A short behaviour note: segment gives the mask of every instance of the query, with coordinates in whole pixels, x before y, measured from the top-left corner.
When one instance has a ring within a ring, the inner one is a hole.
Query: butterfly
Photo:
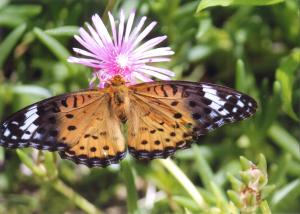
[[[257,106],[256,100],[247,95],[223,86],[207,83],[198,83],[182,81],[164,81],[150,82],[127,86],[122,76],[114,76],[103,89],[90,89],[52,97],[33,104],[12,115],[0,125],[0,145],[9,148],[33,147],[40,150],[58,151],[62,158],[71,160],[78,164],[84,164],[90,167],[104,167],[118,162],[125,157],[127,151],[137,159],[148,160],[159,158],[165,158],[174,154],[176,150],[189,148],[194,139],[211,131],[225,124],[242,120],[249,117],[255,113]],[[127,123],[127,144],[121,128],[122,123]]]

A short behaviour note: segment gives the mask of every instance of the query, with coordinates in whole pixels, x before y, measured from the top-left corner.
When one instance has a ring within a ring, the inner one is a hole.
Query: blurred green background
[[[145,15],[150,20],[158,20],[158,25],[149,37],[168,35],[167,43],[175,52],[171,62],[162,65],[176,72],[176,79],[194,81],[206,81],[225,85],[247,93],[254,97],[259,103],[258,113],[249,120],[223,127],[204,137],[190,149],[178,152],[172,160],[165,161],[139,162],[129,157],[119,165],[109,167],[92,169],[60,159],[56,154],[28,149],[10,151],[0,147],[0,213],[193,213],[300,213],[300,148],[299,144],[300,72],[300,4],[298,0],[204,0],[200,1],[186,0],[123,0],[110,1],[106,0],[39,0],[0,0],[0,115],[2,119],[21,108],[47,97],[88,87],[90,70],[81,66],[67,63],[66,58],[72,54],[71,48],[80,46],[73,38],[79,27],[91,21],[91,17],[95,12],[107,20],[106,12],[110,10],[116,18],[122,7],[127,14],[135,9],[138,17]],[[241,155],[255,163],[267,161],[267,174],[263,174],[264,181],[268,178],[268,188],[260,187],[258,197],[249,202],[241,200],[244,192],[236,186],[249,185],[248,169],[243,158],[239,161]],[[245,203],[249,210],[242,209]],[[232,194],[227,192],[233,188]]]

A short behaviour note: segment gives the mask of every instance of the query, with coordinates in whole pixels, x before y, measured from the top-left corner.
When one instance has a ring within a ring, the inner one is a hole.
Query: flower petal
[[[113,36],[113,41],[116,46],[117,44],[117,36],[115,22],[113,17],[109,11],[108,13],[109,19],[110,21],[111,29]]]
[[[154,66],[144,65],[143,68],[146,68],[144,69],[155,71],[169,76],[173,76],[171,77],[175,76],[175,73],[167,69],[155,67]]]
[[[101,19],[98,14],[95,14],[92,18],[94,25],[97,31],[103,42],[107,44],[108,43],[112,43],[111,37],[110,36],[107,30],[107,29]]]
[[[136,71],[140,73],[141,73],[141,72],[145,74],[147,74],[151,76],[156,77],[163,80],[170,80],[170,77],[166,75],[153,71],[141,68]]]

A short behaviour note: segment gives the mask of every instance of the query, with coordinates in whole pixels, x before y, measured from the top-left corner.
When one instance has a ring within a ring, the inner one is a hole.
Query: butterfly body
[[[165,81],[145,83],[127,86],[121,76],[116,76],[102,89],[96,89],[64,94],[41,101],[19,111],[4,121],[0,127],[0,145],[10,148],[32,147],[52,151],[58,151],[61,157],[92,167],[97,165],[102,167],[118,162],[125,157],[127,148],[135,158],[148,160],[156,158],[165,158],[173,154],[177,150],[189,147],[193,138],[207,133],[225,124],[241,120],[254,114],[257,106],[256,102],[249,96],[226,87],[205,83],[196,83],[180,81]],[[121,123],[127,123],[127,141],[121,130]]]

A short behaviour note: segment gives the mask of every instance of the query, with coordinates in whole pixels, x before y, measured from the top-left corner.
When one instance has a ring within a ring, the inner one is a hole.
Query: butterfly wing
[[[192,139],[205,134],[225,124],[242,120],[254,114],[257,107],[256,101],[247,95],[229,88],[217,85],[206,83],[197,83],[181,81],[162,81],[158,82],[144,83],[131,86],[130,99],[131,103],[128,115],[128,142],[129,152],[135,157],[139,159],[143,159],[164,158],[173,154],[176,150],[189,147]]]
[[[55,151],[59,151],[62,158],[69,159],[77,163],[81,163],[90,166],[104,166],[117,162],[125,156],[125,145],[124,138],[120,129],[120,123],[117,117],[115,116],[110,107],[110,98],[108,94],[104,94],[101,90],[87,90],[83,91],[61,95],[41,101],[23,109],[13,115],[3,122],[0,127],[0,145],[9,148],[14,148],[33,147],[37,149]]]

